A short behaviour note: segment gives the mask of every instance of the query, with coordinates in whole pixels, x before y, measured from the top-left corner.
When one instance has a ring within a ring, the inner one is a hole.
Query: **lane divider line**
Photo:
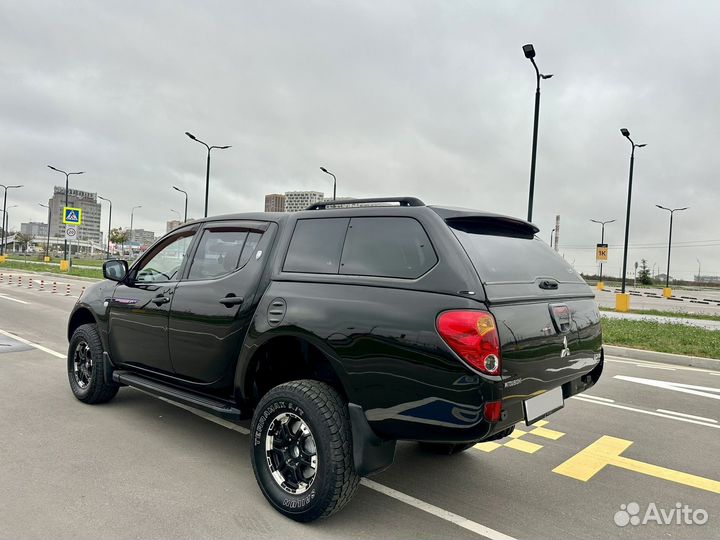
[[[601,405],[644,414],[681,421],[713,428],[720,429],[720,424],[714,424],[695,420],[687,418],[683,418],[653,411],[641,409],[613,403],[606,403],[585,398],[585,397],[576,395],[570,398],[597,405]]]
[[[583,394],[583,398],[584,397],[604,402],[612,403],[616,402],[614,400],[607,398],[605,398],[588,394]]]
[[[25,339],[15,334],[8,332],[4,330],[0,329],[0,334],[5,336],[16,340],[22,343],[47,353],[53,356],[64,359],[66,358],[66,354],[62,354],[58,352],[38,344]]]
[[[3,294],[0,294],[0,298],[22,304],[30,304],[30,302],[25,301],[17,299],[7,296]]]
[[[505,534],[476,522],[470,520],[452,512],[445,510],[416,498],[376,482],[367,478],[362,478],[360,483],[364,486],[430,514],[477,534],[493,540],[514,540],[514,538]]]
[[[717,420],[705,417],[697,416],[664,409],[655,409],[659,412],[663,413],[676,415],[682,417],[708,422],[714,423],[718,423]]]

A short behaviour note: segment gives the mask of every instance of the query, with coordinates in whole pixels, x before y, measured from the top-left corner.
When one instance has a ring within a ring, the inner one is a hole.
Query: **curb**
[[[643,360],[674,365],[693,367],[720,371],[720,359],[689,356],[638,349],[608,345],[603,345],[606,354],[619,357],[638,360]]]
[[[97,278],[78,276],[57,273],[47,272],[42,272],[34,270],[29,270],[13,268],[9,268],[2,272],[5,274],[9,274],[13,271],[18,273],[33,274],[42,276],[51,277],[61,280],[87,281],[88,282],[99,282],[104,280],[100,278]],[[0,266],[0,270],[2,270],[2,266]]]

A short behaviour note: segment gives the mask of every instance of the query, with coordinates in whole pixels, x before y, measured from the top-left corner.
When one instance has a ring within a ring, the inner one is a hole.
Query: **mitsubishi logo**
[[[564,336],[563,341],[563,348],[561,351],[561,358],[565,358],[565,357],[570,355],[570,350],[568,346],[567,336]]]

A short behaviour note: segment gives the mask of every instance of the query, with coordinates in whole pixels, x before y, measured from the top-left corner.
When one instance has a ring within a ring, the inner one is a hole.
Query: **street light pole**
[[[0,187],[4,188],[3,209],[3,215],[5,216],[6,207],[7,199],[7,189],[20,188],[24,185],[1,185],[0,183]],[[6,231],[6,227],[3,223],[2,239],[1,237],[2,243],[0,246],[0,256],[4,255],[5,251],[5,241],[7,236]]]
[[[84,174],[84,171],[76,172],[66,172],[50,165],[48,165],[48,168],[60,173],[64,174],[66,179],[65,186],[65,202],[64,206],[67,207],[68,205],[69,177],[71,175],[77,175]],[[63,259],[67,261],[67,236],[64,241],[64,254]]]
[[[540,80],[552,78],[553,74],[541,74],[534,59],[536,54],[532,44],[527,44],[522,47],[525,57],[531,61],[536,73],[536,87],[535,98],[534,119],[532,149],[530,177],[529,197],[528,204],[527,221],[532,221],[534,192],[537,146],[540,99]]]
[[[47,234],[46,253],[45,257],[49,260],[49,254],[50,234],[50,225],[52,217],[52,210],[50,205],[46,205],[41,203],[38,203],[40,206],[48,209],[48,230]]]
[[[550,246],[552,249],[553,244],[553,240],[554,234],[556,229],[554,227],[551,232]]]
[[[142,208],[142,205],[140,205],[132,207],[131,211],[131,215],[130,230],[132,235],[132,239],[134,242],[134,229],[133,225],[134,217],[134,210],[137,209]]]
[[[3,220],[2,224],[4,240],[6,240],[6,236],[4,231],[6,231],[9,226],[9,215],[8,210],[11,208],[15,208],[19,205],[12,205],[3,209]]]
[[[221,146],[211,146],[199,139],[189,132],[184,133],[191,139],[204,145],[207,149],[206,179],[205,207],[204,208],[204,217],[207,217],[208,213],[209,185],[210,159],[210,151],[213,149],[224,149],[231,148],[231,145]]]
[[[601,244],[604,244],[604,233],[605,225],[617,221],[613,219],[614,220],[601,221],[592,219],[589,221],[596,223],[601,224],[602,228],[601,237]],[[600,270],[599,283],[602,283],[603,268],[603,264],[601,260],[600,263]]]
[[[107,248],[106,259],[109,259],[110,251],[110,236],[111,230],[112,208],[112,203],[109,199],[102,197],[98,195],[98,198],[105,201],[109,203],[109,212],[108,225]]]
[[[324,167],[320,167],[320,170],[325,173],[332,176],[334,181],[333,188],[333,201],[337,200],[336,199],[336,194],[337,180],[335,174],[329,171]]]
[[[697,278],[698,283],[701,283],[701,262],[699,258],[696,258],[696,259],[698,263],[698,280]]]
[[[173,185],[173,189],[184,194],[185,196],[184,216],[184,220],[183,223],[187,222],[187,213],[188,199],[188,195],[186,191],[179,188]]]
[[[629,311],[629,295],[625,294],[626,288],[627,258],[628,252],[629,229],[633,178],[634,160],[634,153],[636,148],[641,148],[646,146],[646,144],[635,144],[630,137],[630,132],[625,128],[621,128],[620,132],[631,144],[631,152],[629,173],[628,192],[623,254],[622,282],[621,293],[616,296],[616,310],[621,311]]]
[[[671,290],[669,287],[670,263],[671,249],[672,232],[673,222],[673,216],[675,211],[682,211],[687,209],[690,207],[676,208],[672,209],[656,204],[656,207],[670,212],[669,240],[668,243],[668,254],[667,269],[665,289],[664,289],[663,293],[666,298],[670,297],[672,294]]]

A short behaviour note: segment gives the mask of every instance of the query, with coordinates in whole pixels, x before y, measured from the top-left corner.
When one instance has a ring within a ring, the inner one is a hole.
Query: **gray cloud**
[[[600,228],[587,220],[617,218],[607,229],[610,246],[622,244],[629,148],[618,129],[627,126],[636,140],[649,145],[637,152],[631,242],[630,263],[643,257],[664,269],[668,217],[653,204],[692,206],[676,220],[673,273],[690,278],[701,258],[704,273],[720,274],[720,228],[714,218],[719,200],[717,188],[720,78],[716,66],[718,4],[710,2],[360,2],[169,2],[5,3],[0,8],[0,138],[1,182],[21,182],[27,187],[12,193],[12,222],[45,219],[39,205],[63,179],[44,165],[88,171],[73,187],[95,191],[114,200],[114,225],[129,226],[129,207],[144,204],[136,214],[136,225],[160,232],[183,200],[170,186],[176,183],[190,192],[190,215],[201,216],[204,192],[204,148],[183,136],[186,129],[213,144],[231,144],[234,148],[213,154],[211,214],[261,209],[264,193],[300,189],[332,190],[331,179],[317,169],[322,164],[337,173],[340,196],[416,195],[429,202],[474,207],[524,217],[526,212],[535,75],[520,48],[527,41],[535,44],[541,69],[556,76],[543,83],[535,217],[546,239],[558,212],[562,217],[561,248],[580,270],[591,271]],[[620,248],[611,248],[610,272],[619,273]]]

